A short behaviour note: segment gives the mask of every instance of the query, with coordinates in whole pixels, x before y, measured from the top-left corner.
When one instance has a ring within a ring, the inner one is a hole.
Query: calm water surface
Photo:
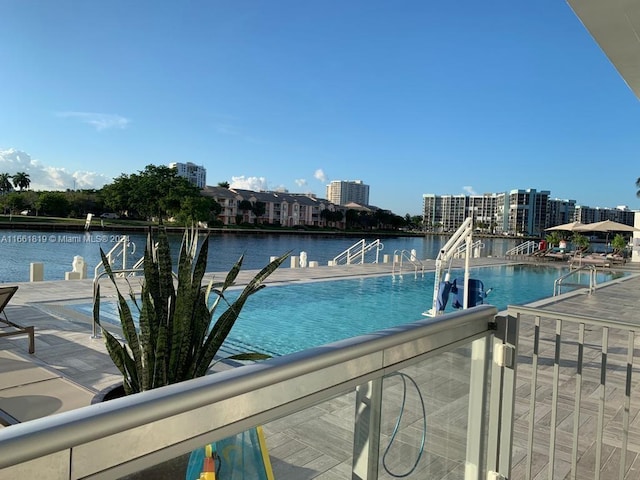
[[[65,272],[72,270],[73,257],[78,255],[84,258],[88,266],[88,276],[92,277],[94,268],[100,261],[100,247],[107,253],[125,233],[96,231],[88,232],[39,232],[31,230],[0,230],[0,283],[22,282],[29,281],[29,267],[31,262],[43,262],[45,280],[63,280]],[[294,256],[306,251],[309,261],[318,261],[322,266],[358,241],[361,237],[343,237],[297,234],[214,234],[210,237],[208,271],[227,271],[240,256],[245,253],[244,269],[258,269],[267,264],[271,256],[276,256],[291,251]],[[380,262],[383,254],[392,254],[396,250],[416,250],[419,259],[435,259],[440,248],[449,238],[444,236],[428,236],[424,237],[397,237],[381,239],[384,247],[380,254]],[[516,239],[485,239],[482,256],[501,256],[518,242]],[[129,234],[132,244],[129,257],[133,262],[142,256],[146,238],[145,234]],[[171,235],[172,251],[177,255],[182,235]],[[375,240],[375,236],[367,241]]]

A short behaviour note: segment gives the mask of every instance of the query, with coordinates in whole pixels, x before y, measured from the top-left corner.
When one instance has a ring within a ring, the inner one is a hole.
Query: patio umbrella
[[[606,239],[605,241],[608,245],[609,232],[629,232],[640,231],[640,229],[635,228],[635,227],[620,223],[609,220],[588,224],[584,224],[576,228],[575,231],[582,232],[606,232]]]
[[[575,231],[586,232],[629,232],[640,231],[640,229],[635,228],[635,227],[620,223],[609,220],[588,224],[582,224],[574,229]]]
[[[585,225],[578,221],[573,221],[575,222],[572,222],[556,226],[545,229],[545,231],[575,231],[580,227],[584,226]]]

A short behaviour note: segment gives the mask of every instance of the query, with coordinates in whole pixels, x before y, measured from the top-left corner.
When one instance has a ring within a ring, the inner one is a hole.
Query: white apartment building
[[[547,227],[569,223],[574,221],[576,206],[576,201],[567,199],[548,199],[548,218],[546,223]]]
[[[608,208],[592,207],[576,205],[574,215],[571,221],[579,221],[583,223],[593,223],[608,220],[632,226],[634,225],[634,211],[629,210],[627,206],[618,206],[615,208]]]
[[[201,193],[214,199],[223,208],[217,218],[225,225],[235,225],[243,223],[280,225],[288,227],[305,226],[315,226],[319,227],[332,226],[339,228],[345,228],[344,208],[339,207],[324,199],[318,199],[313,195],[282,192],[259,192],[248,190],[208,186]],[[344,214],[341,221],[335,222],[328,221],[323,213],[324,209],[331,212],[340,211]],[[259,214],[252,208],[259,203],[263,204],[263,212]]]
[[[634,222],[634,213],[625,206],[619,206],[615,208],[595,208],[577,205],[575,200],[549,199],[550,191],[546,190],[538,191],[534,189],[518,189],[503,193],[488,193],[481,195],[445,195],[423,194],[423,220],[426,231],[441,232],[454,232],[467,217],[472,217],[475,226],[483,231],[500,234],[537,236],[543,238],[546,234],[545,230],[550,227],[574,221],[585,223],[593,223],[605,220],[610,220],[632,226]]]
[[[177,162],[169,163],[169,168],[176,169],[179,176],[187,178],[191,183],[195,185],[199,188],[205,188],[206,184],[206,170],[203,166],[199,166],[195,164],[190,162],[184,163]]]
[[[353,181],[332,181],[326,188],[326,199],[330,202],[337,205],[345,205],[349,203],[357,203],[361,205],[369,205],[369,185],[364,184],[361,180],[357,180]]]
[[[534,189],[514,190],[504,193],[488,193],[481,195],[445,195],[423,194],[423,221],[427,230],[448,232],[456,230],[467,217],[472,217],[475,225],[484,230],[496,233],[502,233],[536,235],[542,235],[547,221],[547,204],[549,192],[545,191],[538,192]]]

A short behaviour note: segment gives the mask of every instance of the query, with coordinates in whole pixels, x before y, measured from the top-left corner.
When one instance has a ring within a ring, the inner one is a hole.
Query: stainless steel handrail
[[[409,264],[411,264],[414,268],[414,275],[417,279],[417,276],[419,269],[423,277],[424,276],[425,270],[425,266],[423,262],[417,258],[414,258],[413,254],[405,249],[403,250],[395,250],[393,254],[392,275],[394,277],[396,273],[402,274],[403,267],[405,258]],[[396,272],[396,266],[398,266],[398,271]]]
[[[562,286],[565,280],[570,277],[584,270],[589,269],[589,280],[588,293],[591,294],[595,288],[597,284],[597,271],[594,265],[582,265],[561,276],[554,281],[554,285],[553,296],[560,295]],[[575,286],[579,284],[571,284]]]
[[[366,239],[362,239],[353,245],[333,258],[332,263],[334,265],[339,265],[342,260],[348,265],[359,259],[359,262],[354,262],[356,263],[365,264],[365,254],[376,248],[376,254],[375,263],[379,263],[379,252],[383,250],[384,246],[382,242],[378,239],[366,245]],[[354,249],[356,253],[353,253]]]

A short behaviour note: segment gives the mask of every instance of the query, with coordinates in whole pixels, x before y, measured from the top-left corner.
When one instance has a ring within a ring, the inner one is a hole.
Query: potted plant
[[[94,320],[101,328],[110,357],[123,376],[122,394],[127,395],[191,379],[205,375],[249,297],[264,287],[264,280],[282,264],[289,254],[285,254],[272,261],[255,275],[234,301],[228,301],[225,291],[234,284],[241,269],[244,255],[239,259],[219,284],[210,283],[204,288],[202,284],[207,265],[208,247],[208,234],[198,248],[198,232],[194,228],[185,231],[179,254],[177,274],[172,271],[172,259],[166,230],[160,228],[156,234],[149,232],[144,255],[144,277],[139,298],[129,289],[130,304],[120,291],[113,271],[103,251],[101,255],[106,273],[116,289],[119,313],[125,344],[119,341],[100,322],[100,292],[99,284],[95,291],[93,311]],[[250,352],[229,357],[238,360],[253,360],[267,358],[262,354]],[[218,309],[224,309],[212,327],[211,322]],[[138,311],[137,326],[131,308]],[[208,301],[213,294],[215,299]]]
[[[621,234],[616,234],[612,240],[611,245],[614,249],[613,254],[613,258],[620,259],[624,261],[625,253],[628,243],[624,236]]]
[[[572,242],[575,248],[578,255],[581,255],[586,252],[590,244],[589,239],[585,236],[579,233],[574,233],[572,238]]]

